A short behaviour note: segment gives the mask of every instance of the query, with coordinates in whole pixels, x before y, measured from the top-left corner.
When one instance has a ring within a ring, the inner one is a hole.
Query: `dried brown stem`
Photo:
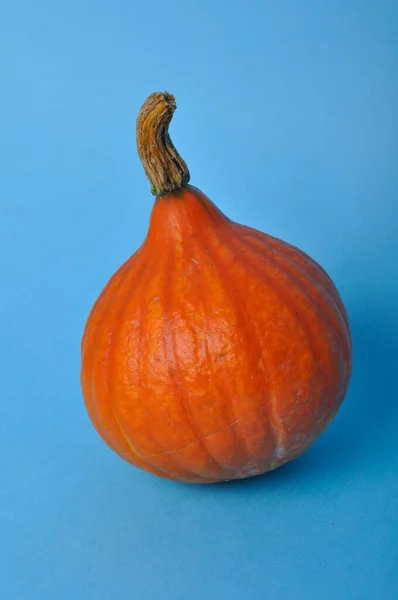
[[[175,97],[165,92],[156,92],[151,94],[140,109],[137,119],[136,135],[138,152],[147,177],[151,184],[151,191],[157,198],[177,190],[188,183],[190,178],[188,167],[175,148],[169,136],[168,128],[176,107]]]

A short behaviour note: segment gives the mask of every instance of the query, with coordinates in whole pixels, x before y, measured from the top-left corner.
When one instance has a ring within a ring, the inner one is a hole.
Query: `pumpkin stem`
[[[141,108],[137,117],[136,136],[138,153],[144,168],[147,177],[151,184],[151,191],[157,198],[177,190],[189,182],[190,174],[187,166],[175,148],[169,136],[168,129],[173,114],[176,108],[176,102],[174,97],[166,92],[155,92],[148,97]]]

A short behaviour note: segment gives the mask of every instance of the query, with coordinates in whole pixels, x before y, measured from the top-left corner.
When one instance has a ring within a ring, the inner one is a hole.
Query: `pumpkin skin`
[[[98,432],[109,446],[123,458],[137,467],[164,478],[190,483],[208,483],[249,477],[270,471],[302,454],[327,426],[336,414],[346,393],[351,375],[352,353],[350,331],[346,312],[336,288],[325,271],[302,251],[276,238],[231,221],[198,189],[186,184],[157,198],[152,211],[147,237],[141,247],[121,266],[102,291],[89,316],[83,337],[81,381],[87,411]]]

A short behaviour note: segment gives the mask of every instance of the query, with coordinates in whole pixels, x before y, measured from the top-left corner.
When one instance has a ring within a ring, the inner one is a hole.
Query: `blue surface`
[[[1,380],[0,597],[5,600],[203,600],[398,600],[398,351],[398,168],[398,4],[394,1],[252,1],[152,2],[68,0],[58,2],[17,0],[0,4],[1,117],[0,156]],[[150,92],[165,89],[176,95],[178,106],[170,133],[190,167],[193,181],[231,217],[292,242],[314,256],[332,275],[349,310],[355,349],[355,365],[351,388],[339,415],[321,439],[301,459],[263,478],[217,486],[186,486],[157,479],[125,464],[98,438],[85,413],[79,385],[80,339],[87,314],[107,278],[142,242],[153,200],[135,150],[134,125],[138,108]]]

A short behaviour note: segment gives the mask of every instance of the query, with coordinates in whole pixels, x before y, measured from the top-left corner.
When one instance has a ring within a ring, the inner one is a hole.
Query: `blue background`
[[[1,357],[0,440],[1,471],[0,504],[0,597],[9,600],[155,600],[159,599],[398,600],[398,353],[398,196],[398,4],[394,1],[187,1],[63,0],[58,2],[17,0],[0,4],[1,115],[0,164]],[[107,279],[142,242],[153,200],[135,150],[134,128],[137,111],[149,92],[165,89],[176,95],[178,106],[170,133],[191,169],[193,184],[204,190],[230,217],[295,243],[321,262],[336,282],[349,312],[355,349],[354,375],[343,409],[328,430],[302,458],[267,476],[238,483],[196,487],[167,482],[134,469],[113,454],[97,436],[85,413],[79,385],[80,339],[87,314]]]

